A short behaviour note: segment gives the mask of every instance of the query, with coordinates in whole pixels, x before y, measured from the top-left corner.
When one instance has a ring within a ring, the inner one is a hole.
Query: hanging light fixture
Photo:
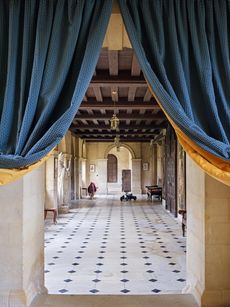
[[[119,129],[119,120],[115,113],[115,96],[117,93],[114,89],[112,92],[112,99],[114,103],[114,113],[110,121],[111,123],[111,129],[114,130],[118,131]]]
[[[121,136],[117,135],[116,136],[114,139],[114,143],[116,147],[118,152],[120,151],[120,137]]]
[[[119,120],[116,115],[115,113],[114,113],[110,121],[111,121],[111,129],[114,130],[118,130],[119,124]]]

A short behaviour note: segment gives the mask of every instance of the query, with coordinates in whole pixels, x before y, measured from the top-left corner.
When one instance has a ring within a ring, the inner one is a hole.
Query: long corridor
[[[147,201],[145,196],[138,196],[137,201],[120,202],[119,196],[96,196],[95,200],[83,199],[76,202],[68,214],[59,215],[57,225],[53,224],[51,219],[45,220],[45,284],[50,294],[144,294],[181,293],[186,283],[185,257],[186,247],[186,239],[182,236],[181,225],[165,211],[160,203],[156,201]]]

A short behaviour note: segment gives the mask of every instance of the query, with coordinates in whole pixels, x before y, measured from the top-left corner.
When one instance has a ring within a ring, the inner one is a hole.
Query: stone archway
[[[132,147],[122,142],[120,146],[121,150],[123,148],[127,150],[131,156],[131,159],[128,167],[125,167],[131,169],[131,189],[132,193],[137,194],[141,194],[141,159],[136,158],[137,156],[135,152]],[[104,158],[107,162],[107,157],[109,153],[115,149],[117,147],[113,144],[107,147],[104,153]],[[116,191],[118,191],[118,185],[120,187],[119,191],[122,192],[121,185],[121,176],[119,181],[118,179],[118,183],[116,188],[115,186]],[[107,189],[108,193],[112,193],[112,191],[110,186],[108,183]],[[134,176],[132,175],[135,174]]]
[[[128,149],[129,153],[130,152],[132,159],[136,159],[136,156],[134,150],[128,145],[124,143],[121,143],[120,147],[124,147],[124,148]],[[108,154],[111,150],[112,149],[115,147],[117,147],[113,144],[111,145],[109,145],[106,149],[104,155],[104,159],[107,159]]]

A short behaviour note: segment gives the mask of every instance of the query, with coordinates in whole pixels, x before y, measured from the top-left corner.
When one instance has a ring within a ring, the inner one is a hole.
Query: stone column
[[[44,171],[45,167],[44,165],[30,173],[13,183],[0,187],[0,203],[1,209],[0,234],[0,307],[20,307],[29,306],[34,297],[38,294],[47,292],[44,286],[44,212],[45,190],[45,178]]]
[[[64,160],[64,168],[63,185],[63,204],[69,206],[70,206],[71,198],[71,160],[72,156],[69,154],[63,154]]]
[[[50,156],[50,158],[46,161],[45,165],[46,173],[46,192],[45,207],[48,208],[57,208],[57,175],[58,161],[58,157],[57,153],[55,153]]]
[[[201,170],[188,158],[187,161],[187,219],[187,243],[188,247],[187,254],[187,276],[188,282],[186,291],[193,293],[201,306],[212,307],[230,306],[230,220],[230,187],[223,184],[207,175]]]
[[[131,189],[133,194],[141,194],[141,161],[143,160],[139,159],[132,159],[132,171],[131,178],[132,176]]]

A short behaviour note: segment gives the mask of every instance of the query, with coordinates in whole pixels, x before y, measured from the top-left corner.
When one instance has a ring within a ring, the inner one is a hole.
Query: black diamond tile
[[[79,256],[74,257],[77,259],[81,259],[83,257]]]
[[[93,271],[98,274],[102,272],[101,270],[95,270],[97,271]]]
[[[96,265],[100,266],[104,265],[102,263],[97,263]]]
[[[177,264],[172,262],[170,263],[168,264],[170,265],[175,265]]]
[[[168,256],[164,258],[170,259],[173,257],[170,256]]]
[[[119,292],[125,293],[129,293],[131,291],[127,289],[124,289]]]
[[[119,272],[123,273],[127,273],[129,271],[125,270],[123,270]]]
[[[72,265],[74,265],[75,266],[80,264],[78,263],[72,263]]]
[[[158,280],[154,279],[151,279],[148,281],[152,282],[156,282]]]
[[[67,282],[71,282],[73,280],[69,279],[66,279],[63,281]]]
[[[91,280],[96,283],[102,281],[98,279],[93,279],[95,280]]]
[[[54,256],[53,259],[58,259],[59,257],[58,256]]]
[[[71,270],[69,271],[67,272],[69,273],[75,273],[77,271]]]
[[[182,282],[187,281],[185,279],[181,278],[176,280]]]
[[[155,271],[151,270],[148,270],[145,272],[149,273],[153,273]]]
[[[148,266],[151,265],[153,264],[148,262],[144,264]]]
[[[161,290],[157,289],[153,289],[152,292],[157,293],[161,292]]]
[[[49,270],[45,270],[44,273],[46,273],[51,272]]]
[[[96,289],[93,289],[88,292],[94,293],[98,293],[100,291]]]
[[[122,256],[119,258],[123,259],[127,259],[127,257],[126,256]]]
[[[119,281],[124,282],[125,282],[125,283],[129,281],[128,279],[123,279]]]
[[[55,263],[48,263],[48,265],[55,265]]]
[[[122,266],[126,266],[128,264],[126,263],[121,263]]]
[[[104,259],[104,257],[102,256],[100,256],[96,258],[100,259]]]
[[[181,272],[178,270],[173,270],[172,272],[177,273]]]
[[[63,251],[57,251],[57,253],[63,253]]]
[[[149,257],[148,256],[144,256],[143,259],[149,259]]]
[[[69,291],[65,289],[61,289],[59,290],[58,291],[58,292],[63,293],[65,293]]]

